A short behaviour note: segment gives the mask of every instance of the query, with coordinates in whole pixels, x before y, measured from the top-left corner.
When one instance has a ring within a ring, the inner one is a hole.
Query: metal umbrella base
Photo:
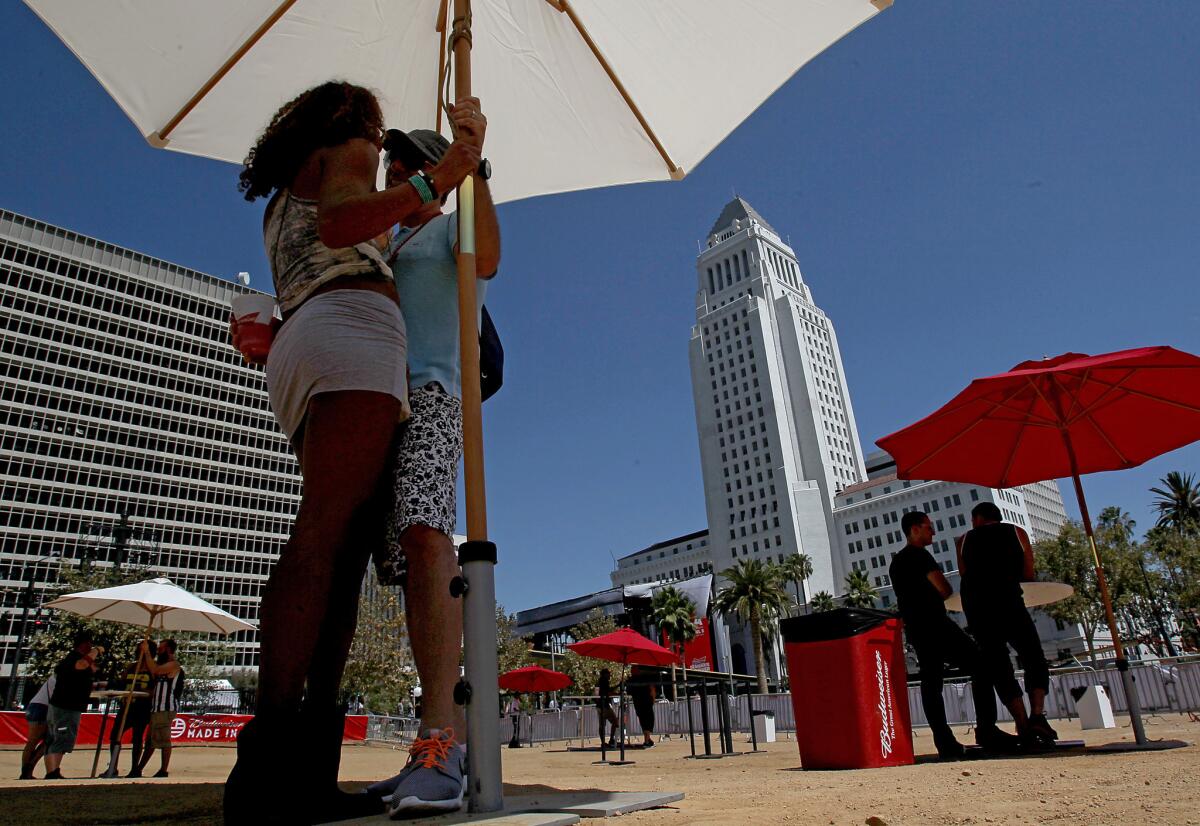
[[[497,826],[567,826],[578,823],[581,818],[597,818],[614,817],[648,809],[660,807],[683,800],[683,792],[611,792],[591,790],[581,790],[505,796],[502,810],[485,813],[470,813],[464,810],[453,814],[403,821],[408,823],[449,824],[472,823],[485,823]],[[386,814],[372,817],[340,822],[346,824],[364,824],[391,823]]]

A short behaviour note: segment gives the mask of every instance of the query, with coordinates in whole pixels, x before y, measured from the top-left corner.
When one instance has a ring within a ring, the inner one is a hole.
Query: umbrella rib
[[[618,92],[665,163],[673,181],[684,178],[685,171],[676,165],[662,144],[628,91],[579,18],[568,0],[546,0],[552,7],[566,14],[607,75],[610,81]]]
[[[912,463],[907,469],[907,473],[915,473],[920,466],[934,457],[968,434],[972,430],[982,422],[984,417],[977,417],[967,428],[962,430],[951,439],[943,443],[919,460]],[[1018,389],[1000,402],[989,402],[984,399],[985,403],[996,405],[1005,404],[1019,393],[1021,389]]]
[[[1125,456],[1091,415],[1084,414],[1084,418],[1088,421],[1118,458],[1123,465],[1128,465],[1129,461]]]
[[[160,147],[167,146],[169,135],[181,122],[258,42],[289,9],[295,4],[296,0],[284,0],[276,9],[201,87],[167,123],[163,128],[153,133],[149,137],[152,144]]]
[[[1021,442],[1021,435],[1027,426],[1026,422],[1017,421],[1019,428],[1017,436],[1013,440],[1013,445],[999,481],[1003,484],[1008,478],[1009,472],[1016,458]],[[1029,413],[1038,401],[1038,397],[1035,391],[1030,397]],[[1029,379],[1031,385],[1034,383]]]

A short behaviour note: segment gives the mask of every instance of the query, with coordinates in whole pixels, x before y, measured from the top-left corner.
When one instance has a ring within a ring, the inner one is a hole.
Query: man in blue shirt
[[[383,584],[403,584],[409,637],[422,688],[421,728],[409,763],[399,775],[368,788],[383,797],[391,814],[454,811],[461,806],[465,784],[465,720],[452,695],[458,680],[462,633],[462,605],[449,595],[449,581],[459,573],[452,536],[455,528],[457,472],[463,450],[457,273],[457,214],[441,212],[449,193],[437,193],[425,172],[437,164],[450,142],[431,130],[389,131],[386,142],[386,186],[410,183],[427,199],[425,208],[415,213],[393,234],[386,258],[393,272],[408,334],[409,396],[412,413],[399,439],[395,470],[395,507],[386,554],[376,556],[376,569]],[[498,268],[500,251],[499,227],[487,183],[491,168],[485,160],[475,177],[477,308],[481,307],[487,284]],[[467,116],[454,118],[460,139],[482,141],[486,124],[474,98],[466,99]]]

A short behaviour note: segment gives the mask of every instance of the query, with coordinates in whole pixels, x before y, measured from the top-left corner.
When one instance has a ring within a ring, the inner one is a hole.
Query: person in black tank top
[[[1002,522],[1000,509],[992,502],[981,502],[972,511],[972,530],[958,540],[958,549],[962,599],[969,630],[979,643],[989,675],[998,695],[1013,715],[1024,744],[1031,747],[1052,746],[1057,736],[1044,715],[1045,698],[1049,685],[1049,669],[1036,628],[1022,598],[1021,583],[1033,580],[1035,575],[1032,550],[1027,534],[1022,528]],[[1025,689],[1031,699],[1028,715],[1009,653],[1009,645],[1014,649],[1025,672]]]
[[[961,759],[965,753],[964,747],[957,741],[947,721],[943,693],[945,666],[949,664],[969,674],[976,711],[976,743],[987,750],[1012,751],[1016,738],[998,728],[995,700],[980,651],[973,640],[947,614],[944,601],[953,592],[940,567],[927,548],[933,541],[935,530],[926,513],[912,511],[902,517],[900,524],[908,543],[892,557],[889,573],[903,621],[906,641],[915,650],[919,666],[922,704],[940,758],[944,760]]]

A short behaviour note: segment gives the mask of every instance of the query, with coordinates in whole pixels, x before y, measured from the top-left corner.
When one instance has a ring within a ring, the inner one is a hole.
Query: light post
[[[22,662],[27,632],[29,615],[32,609],[37,572],[36,563],[40,562],[43,557],[38,556],[33,564],[26,559],[21,579],[25,580],[24,596],[19,628],[12,666],[10,672],[5,702],[5,709],[12,708],[15,698],[19,669]],[[52,559],[60,555],[59,551],[52,551],[47,558]]]

